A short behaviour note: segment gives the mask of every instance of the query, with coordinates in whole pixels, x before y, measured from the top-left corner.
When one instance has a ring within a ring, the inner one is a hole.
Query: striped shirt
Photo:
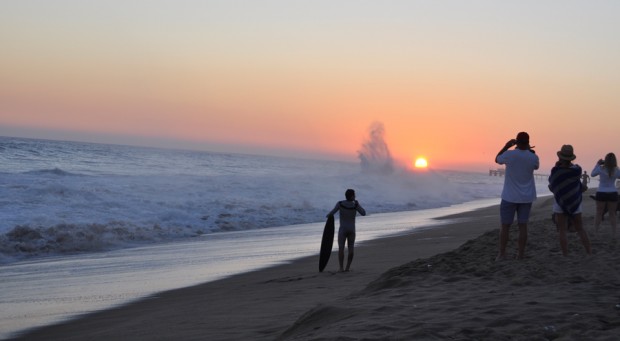
[[[582,201],[582,187],[581,178],[582,170],[580,166],[576,165],[572,165],[569,167],[562,167],[556,166],[552,168],[549,178],[549,188],[554,195],[555,200],[562,209],[565,214],[572,215],[577,211]]]

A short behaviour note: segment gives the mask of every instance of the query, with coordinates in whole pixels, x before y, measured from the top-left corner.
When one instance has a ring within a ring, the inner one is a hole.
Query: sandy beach
[[[94,313],[57,325],[44,327],[19,336],[26,340],[403,340],[617,340],[620,333],[620,268],[617,243],[610,238],[609,226],[604,222],[600,234],[591,235],[593,255],[588,257],[575,234],[569,233],[569,257],[562,257],[555,227],[551,221],[551,197],[535,201],[530,224],[526,259],[495,262],[499,226],[498,207],[491,207],[454,216],[443,226],[419,232],[362,243],[358,246],[351,273],[337,273],[337,256],[333,254],[325,272],[318,273],[318,256],[300,259],[291,263],[192,287],[169,291],[113,309]],[[594,223],[594,200],[584,197],[584,223],[589,233]],[[510,254],[515,253],[517,228],[513,227],[509,247]]]

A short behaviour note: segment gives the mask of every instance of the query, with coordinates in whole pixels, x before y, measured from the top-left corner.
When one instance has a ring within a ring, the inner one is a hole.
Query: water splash
[[[370,125],[368,139],[363,143],[361,149],[357,152],[361,163],[362,172],[381,174],[390,174],[394,172],[394,161],[387,145],[384,139],[385,128],[381,122],[375,122]]]

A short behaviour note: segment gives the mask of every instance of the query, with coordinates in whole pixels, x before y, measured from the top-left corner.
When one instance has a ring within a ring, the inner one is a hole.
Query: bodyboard
[[[319,272],[322,272],[326,266],[329,260],[332,250],[335,229],[334,216],[330,215],[327,220],[324,228],[321,245],[320,251],[319,264]]]

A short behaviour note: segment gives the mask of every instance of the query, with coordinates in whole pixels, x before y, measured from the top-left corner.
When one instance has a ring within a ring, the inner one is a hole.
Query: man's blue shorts
[[[531,209],[533,203],[514,203],[506,201],[502,199],[500,206],[500,214],[501,224],[506,225],[511,225],[514,221],[515,213],[517,216],[517,221],[520,225],[528,222]]]

